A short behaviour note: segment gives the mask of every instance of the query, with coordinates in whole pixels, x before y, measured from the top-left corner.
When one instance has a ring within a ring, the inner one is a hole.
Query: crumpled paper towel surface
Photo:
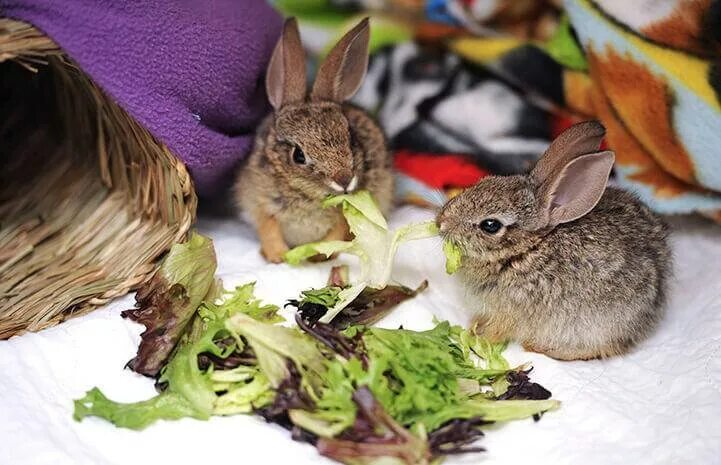
[[[673,243],[676,267],[668,314],[654,336],[629,355],[605,361],[560,362],[511,346],[507,354],[512,363],[533,362],[533,379],[550,389],[563,406],[535,423],[530,420],[486,428],[486,436],[481,443],[489,451],[448,460],[449,464],[474,464],[595,465],[719,463],[721,455],[721,228],[698,220],[681,219],[674,222]],[[251,463],[291,463],[295,465],[326,463],[311,446],[293,442],[285,430],[250,416],[216,417],[206,422],[189,419],[173,422],[159,422],[140,432],[120,429],[93,417],[79,423],[72,419],[72,400],[97,385],[113,400],[138,401],[154,395],[153,381],[122,368],[136,351],[142,326],[121,319],[119,312],[134,305],[130,295],[88,315],[47,330],[0,342],[0,465],[97,465]],[[199,231],[214,238],[219,260],[219,273],[227,287],[257,280],[257,296],[279,306],[305,288],[324,286],[330,263],[293,268],[285,265],[265,265],[258,253],[258,244],[250,228],[233,220],[199,222]],[[469,319],[463,291],[455,278],[445,275],[441,247],[437,238],[402,244],[396,263],[394,279],[412,287],[427,277],[431,285],[423,294],[405,303],[382,322],[382,326],[424,329],[431,326],[433,316],[462,324]],[[392,216],[391,226],[427,219],[431,213],[412,208],[402,208]]]

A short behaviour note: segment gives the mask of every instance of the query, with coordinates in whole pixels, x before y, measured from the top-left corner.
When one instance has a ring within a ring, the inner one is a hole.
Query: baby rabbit
[[[348,234],[347,226],[338,209],[323,209],[320,202],[330,194],[346,193],[359,189],[367,189],[375,198],[384,214],[390,209],[393,193],[392,159],[387,149],[383,132],[367,113],[345,102],[358,90],[365,75],[368,63],[369,23],[367,17],[345,35],[329,53],[320,67],[310,93],[306,89],[306,65],[296,19],[286,20],[281,37],[274,50],[268,67],[265,84],[274,112],[260,124],[253,151],[239,173],[235,188],[236,201],[246,219],[254,225],[260,238],[262,255],[270,262],[280,262],[289,247],[320,240],[344,240]]]
[[[447,203],[436,218],[442,235],[461,247],[465,258],[460,273],[475,307],[477,331],[494,340],[514,339],[526,349],[563,360],[603,358],[623,353],[647,336],[662,316],[672,261],[667,239],[667,229],[662,220],[630,193],[606,186],[614,160],[613,151],[598,151],[606,129],[600,123],[591,121],[574,125],[559,136],[550,146],[530,174],[502,177],[488,177]]]

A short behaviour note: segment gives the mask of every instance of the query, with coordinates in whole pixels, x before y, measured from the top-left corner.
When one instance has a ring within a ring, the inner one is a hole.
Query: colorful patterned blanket
[[[371,15],[373,27],[372,47],[374,52],[366,82],[355,101],[377,115],[399,157],[400,193],[405,199],[434,204],[489,172],[506,174],[525,171],[557,133],[577,120],[597,118],[608,128],[606,144],[618,154],[615,175],[618,183],[632,190],[657,211],[670,214],[697,212],[721,221],[721,0],[626,1],[612,0],[520,1],[488,0],[277,0],[277,7],[300,18],[304,34],[314,44],[311,51],[317,55],[359,15]]]

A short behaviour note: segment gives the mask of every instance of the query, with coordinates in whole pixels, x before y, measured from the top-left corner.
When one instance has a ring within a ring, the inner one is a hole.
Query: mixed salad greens
[[[428,332],[370,327],[398,303],[425,289],[425,282],[416,290],[389,284],[392,258],[400,241],[431,236],[434,228],[426,222],[390,232],[368,195],[335,197],[328,205],[341,205],[355,238],[347,243],[315,243],[289,251],[287,260],[294,263],[318,253],[353,252],[361,258],[361,279],[351,285],[347,267],[333,267],[327,287],[304,291],[299,299],[287,302],[298,309],[293,326],[285,324],[278,307],[261,303],[254,295],[254,282],[226,291],[214,277],[216,263],[211,240],[195,234],[186,243],[173,246],[155,278],[138,292],[136,308],[123,315],[146,325],[137,356],[127,364],[133,370],[156,378],[157,396],[136,403],[121,403],[110,400],[96,387],[75,402],[74,418],[101,417],[119,427],[141,429],[159,420],[175,420],[187,417],[204,420],[214,415],[254,414],[291,430],[293,439],[312,443],[321,454],[347,464],[427,464],[449,454],[484,450],[474,445],[486,424],[538,416],[559,406],[546,389],[530,380],[528,366],[511,367],[502,355],[506,344],[493,344],[463,328],[439,321]]]

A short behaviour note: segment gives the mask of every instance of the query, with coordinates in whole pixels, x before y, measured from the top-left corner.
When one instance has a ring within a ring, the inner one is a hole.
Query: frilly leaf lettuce
[[[241,411],[249,411],[249,405],[239,406],[240,393],[213,379],[213,371],[201,368],[198,362],[200,354],[208,354],[223,360],[234,352],[243,350],[244,343],[239,336],[228,330],[226,323],[235,315],[241,315],[248,320],[264,321],[268,324],[281,321],[275,306],[263,305],[253,295],[254,282],[238,287],[233,293],[225,293],[225,299],[220,303],[203,303],[197,311],[199,317],[160,374],[159,383],[166,388],[161,394],[149,400],[135,403],[118,403],[109,400],[96,388],[88,392],[85,397],[75,402],[75,416],[77,420],[90,415],[102,417],[118,426],[139,429],[159,419],[175,419],[187,416],[205,420],[215,413],[229,414],[231,404]],[[254,374],[263,377],[250,388],[246,387],[242,397],[257,407],[272,400],[267,374],[255,369]],[[266,387],[265,393],[259,389],[265,379]],[[247,377],[240,381],[245,384],[251,379]],[[286,362],[280,355],[277,359]],[[218,400],[229,395],[227,400]]]
[[[75,419],[96,415],[124,428],[141,429],[160,419],[173,420],[185,417],[205,419],[212,415],[228,415],[254,412],[288,427],[316,444],[320,453],[348,464],[427,464],[447,454],[479,450],[468,445],[482,434],[479,429],[485,422],[527,418],[558,407],[548,391],[528,379],[529,370],[511,369],[502,354],[506,344],[494,344],[464,329],[442,321],[429,331],[390,330],[356,325],[343,330],[321,323],[310,326],[297,317],[300,327],[278,326],[277,307],[262,304],[254,297],[252,283],[223,294],[219,301],[202,303],[158,380],[165,390],[149,400],[131,403],[112,402],[95,387],[75,403]],[[337,287],[305,292],[305,300],[318,305],[349,298],[352,287],[341,290]]]
[[[199,305],[209,292],[213,290],[216,259],[212,241],[194,232],[186,242],[173,245],[155,276],[136,293],[136,309],[123,311],[122,315],[146,326],[137,354],[127,365],[138,373],[155,377],[177,344]]]
[[[328,323],[337,315],[357,298],[364,290],[368,284],[364,281],[361,282],[344,289],[338,293],[338,299],[335,305],[326,312],[319,320],[322,323]]]
[[[311,371],[315,376],[322,377],[325,371],[325,367],[322,354],[315,343],[307,336],[292,328],[268,324],[258,321],[242,313],[238,313],[227,320],[224,326],[235,336],[244,336],[256,354],[261,371],[265,373],[273,387],[278,387],[282,381],[290,375],[287,368],[287,360],[292,360],[298,368]]]
[[[327,307],[331,307],[336,304],[339,299],[339,295],[342,290],[342,287],[332,286],[328,286],[320,289],[313,289],[302,291],[302,298],[301,302],[304,303],[318,304]]]
[[[275,395],[268,380],[262,372],[258,371],[254,373],[249,382],[236,382],[228,384],[227,386],[223,385],[226,389],[225,393],[217,399],[214,409],[214,414],[219,415],[232,415],[242,413],[251,413],[253,409],[265,406],[273,401]]]

